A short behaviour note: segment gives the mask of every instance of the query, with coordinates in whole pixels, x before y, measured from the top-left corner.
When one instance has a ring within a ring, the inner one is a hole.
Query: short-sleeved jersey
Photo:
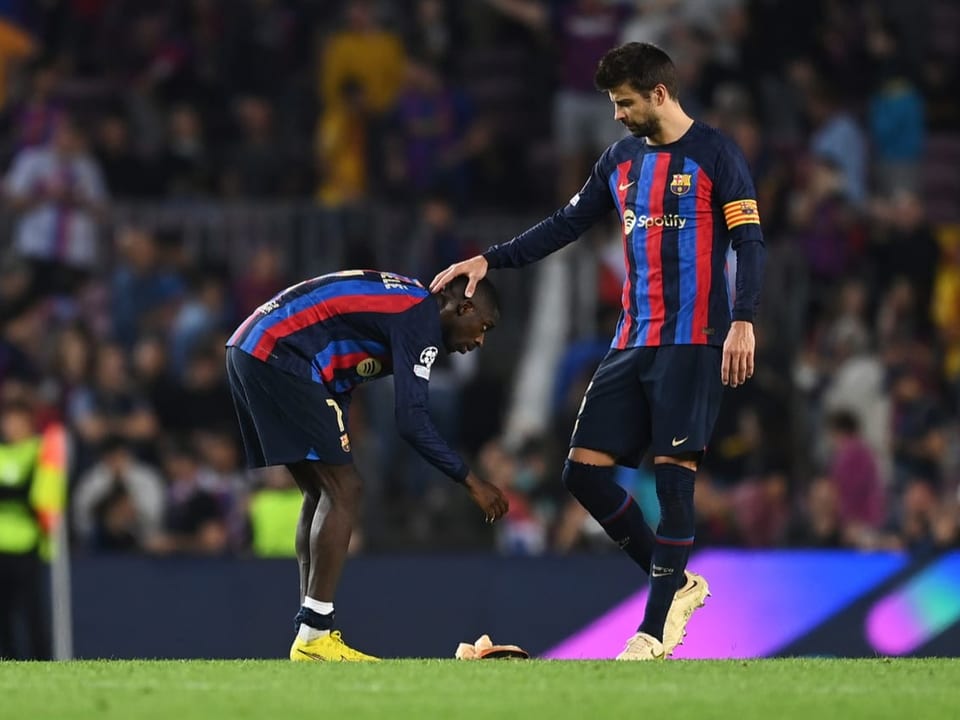
[[[271,365],[298,376],[322,383],[333,394],[347,394],[358,385],[393,373],[395,380],[397,430],[430,462],[460,482],[468,475],[466,465],[439,435],[427,412],[428,385],[431,368],[443,346],[439,304],[419,281],[393,273],[367,270],[351,270],[317,277],[287,288],[253,312],[232,335],[227,343]]]
[[[538,259],[573,241],[613,208],[620,215],[626,273],[622,296],[622,313],[612,344],[614,348],[679,344],[722,344],[732,319],[753,321],[759,294],[759,263],[751,263],[738,275],[736,293],[729,287],[726,270],[728,248],[763,242],[754,186],[743,155],[733,142],[705,124],[696,121],[677,142],[651,147],[644,138],[627,137],[610,146],[596,163],[585,185],[566,207],[513,240],[484,252],[491,267],[518,267]]]

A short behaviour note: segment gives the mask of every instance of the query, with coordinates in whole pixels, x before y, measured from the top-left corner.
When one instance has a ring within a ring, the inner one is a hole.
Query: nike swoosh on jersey
[[[625,191],[630,187],[635,184],[636,180],[626,184],[620,184],[617,189],[621,192]]]

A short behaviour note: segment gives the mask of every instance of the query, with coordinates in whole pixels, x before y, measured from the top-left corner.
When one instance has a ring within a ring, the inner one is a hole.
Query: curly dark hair
[[[657,46],[647,43],[631,42],[609,50],[599,62],[594,81],[598,90],[607,91],[628,82],[637,92],[648,93],[660,84],[664,85],[671,98],[678,98],[678,84],[676,68],[669,55]]]

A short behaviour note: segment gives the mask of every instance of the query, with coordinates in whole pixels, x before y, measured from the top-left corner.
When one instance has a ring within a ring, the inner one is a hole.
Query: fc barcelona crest
[[[343,433],[340,437],[341,447],[343,451],[349,453],[351,448],[350,440],[348,434],[349,433]]]
[[[691,188],[691,174],[673,174],[669,188],[675,195],[682,196],[688,193]]]

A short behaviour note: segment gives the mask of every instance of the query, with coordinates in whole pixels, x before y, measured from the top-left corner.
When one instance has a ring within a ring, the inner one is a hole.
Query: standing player
[[[442,439],[426,411],[431,368],[440,350],[466,352],[479,348],[499,318],[497,295],[490,281],[479,282],[471,299],[464,296],[467,280],[451,283],[440,293],[432,296],[418,281],[391,273],[359,270],[322,276],[291,286],[260,307],[237,329],[227,343],[227,370],[249,467],[285,464],[304,495],[295,541],[300,570],[301,609],[297,615],[298,633],[290,651],[290,660],[364,661],[377,659],[348,647],[333,628],[335,591],[361,504],[361,480],[352,462],[347,419],[351,390],[358,384],[391,374],[395,377],[396,416],[399,433],[430,462],[463,485],[491,523],[506,514],[509,504],[496,487],[476,477]]]
[[[753,375],[755,342],[752,324],[759,298],[764,252],[754,188],[744,157],[735,145],[712,128],[687,116],[678,102],[677,75],[673,61],[660,49],[647,43],[629,43],[609,51],[600,61],[594,82],[614,102],[615,116],[632,134],[604,151],[583,188],[564,208],[507,243],[492,247],[483,254],[451,266],[433,280],[434,291],[458,276],[468,276],[467,296],[489,268],[521,267],[570,243],[614,208],[621,217],[626,271],[620,320],[610,349],[585,393],[562,478],[566,487],[651,579],[644,619],[617,659],[643,660],[667,657],[682,640],[688,620],[709,594],[705,578],[685,569],[694,537],[694,478],[718,414],[723,385],[737,386]],[[648,449],[653,452],[661,519],[656,535],[649,529],[636,502],[613,481],[615,463],[636,467]],[[736,293],[733,305],[725,273],[725,255],[730,244],[737,253]]]

